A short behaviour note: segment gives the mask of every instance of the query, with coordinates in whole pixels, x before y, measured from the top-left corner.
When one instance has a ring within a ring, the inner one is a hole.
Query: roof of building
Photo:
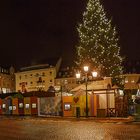
[[[10,68],[5,67],[1,67],[0,65],[0,73],[6,74],[10,74]]]
[[[111,79],[107,78],[109,79],[107,79],[95,81],[92,82],[87,85],[87,90],[100,90],[102,89],[107,90],[108,89],[108,85],[112,86],[111,85]],[[71,92],[74,92],[80,90],[86,90],[86,88],[85,84],[80,84],[80,85],[71,90]],[[119,88],[117,87],[110,87],[110,89]]]
[[[25,66],[19,69],[21,70],[18,71],[27,71],[41,69],[50,68],[55,67],[59,59],[58,57],[56,58],[47,58],[39,60],[32,62],[27,66]]]
[[[33,70],[42,69],[49,68],[51,66],[48,64],[41,64],[37,65],[34,65],[26,67],[24,67],[20,68],[20,71],[28,71]]]
[[[123,64],[124,66],[124,73],[138,73],[136,74],[140,73],[140,60],[128,60],[126,59]]]
[[[74,67],[67,67],[65,68],[61,68],[58,73],[57,76],[57,78],[65,78],[74,77],[75,71]]]
[[[34,97],[32,96],[39,97],[55,97],[55,92],[51,92],[47,91],[48,92],[42,91],[32,91],[30,92],[24,93],[23,96],[26,97]]]
[[[137,82],[137,84],[140,84],[140,76]]]
[[[0,94],[0,98],[3,99],[9,96],[13,96],[17,94],[18,93],[14,92],[12,93]]]
[[[19,98],[22,97],[55,97],[55,92],[53,91],[54,92],[50,91],[46,91],[48,92],[42,91],[30,91],[32,92],[27,92],[22,94],[22,93],[15,92],[13,93],[0,94],[0,98],[3,99],[11,97]]]

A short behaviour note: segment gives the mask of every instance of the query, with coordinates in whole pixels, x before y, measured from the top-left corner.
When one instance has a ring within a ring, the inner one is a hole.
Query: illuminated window
[[[13,106],[13,110],[16,110],[16,106]]]
[[[37,108],[37,107],[36,103],[33,103],[32,106],[32,108]]]
[[[125,83],[128,83],[128,78],[125,78]]]
[[[70,111],[71,109],[71,104],[69,103],[65,103],[64,106],[64,110],[66,111]]]
[[[124,96],[124,94],[123,90],[119,90],[119,92],[120,96]]]
[[[6,88],[2,88],[2,92],[5,93],[6,93]]]
[[[19,103],[19,108],[23,108],[23,103]]]
[[[68,80],[64,80],[64,84],[68,84]]]
[[[5,109],[6,108],[6,104],[2,104],[2,108]]]
[[[133,81],[132,79],[131,83],[135,83],[134,79]]]
[[[25,104],[25,108],[28,109],[29,109],[30,105],[29,104]]]
[[[9,110],[11,111],[12,110],[12,106],[9,106]]]

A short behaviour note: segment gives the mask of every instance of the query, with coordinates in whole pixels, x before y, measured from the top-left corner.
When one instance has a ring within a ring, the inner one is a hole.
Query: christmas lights
[[[86,10],[83,14],[83,23],[79,25],[77,29],[79,34],[79,43],[77,47],[77,59],[76,63],[80,66],[85,64],[86,63],[91,63],[96,69],[100,68],[100,73],[103,77],[106,76],[112,76],[114,77],[118,75],[122,74],[122,68],[121,64],[122,62],[122,58],[120,55],[120,48],[118,44],[118,40],[116,31],[115,27],[112,27],[110,19],[109,21],[106,17],[103,6],[100,4],[100,0],[89,0],[87,4]]]

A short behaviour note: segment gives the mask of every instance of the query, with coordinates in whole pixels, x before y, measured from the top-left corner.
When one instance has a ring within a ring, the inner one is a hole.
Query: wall
[[[19,90],[22,92],[27,91],[36,91],[40,89],[46,91],[47,91],[49,86],[54,85],[54,79],[56,76],[56,72],[55,68],[48,68],[44,69],[33,70],[21,72],[16,73],[16,91],[20,91]],[[38,82],[39,80],[39,76],[41,78],[40,80],[42,81]]]

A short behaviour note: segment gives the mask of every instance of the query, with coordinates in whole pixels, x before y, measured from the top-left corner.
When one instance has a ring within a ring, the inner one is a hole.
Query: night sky
[[[62,56],[66,63],[70,63],[75,55],[75,47],[78,40],[78,36],[76,28],[79,22],[81,22],[82,14],[86,7],[87,0],[0,0],[0,18],[1,16],[0,25],[0,65],[13,65],[20,66],[28,64],[29,61],[35,62],[39,59],[43,59],[49,57],[55,57]],[[114,27],[115,25],[120,39],[121,52],[126,58],[130,59],[140,59],[140,34],[140,7],[139,9],[140,1],[138,0],[132,0],[134,1],[126,0],[102,0],[108,18],[112,18]]]

